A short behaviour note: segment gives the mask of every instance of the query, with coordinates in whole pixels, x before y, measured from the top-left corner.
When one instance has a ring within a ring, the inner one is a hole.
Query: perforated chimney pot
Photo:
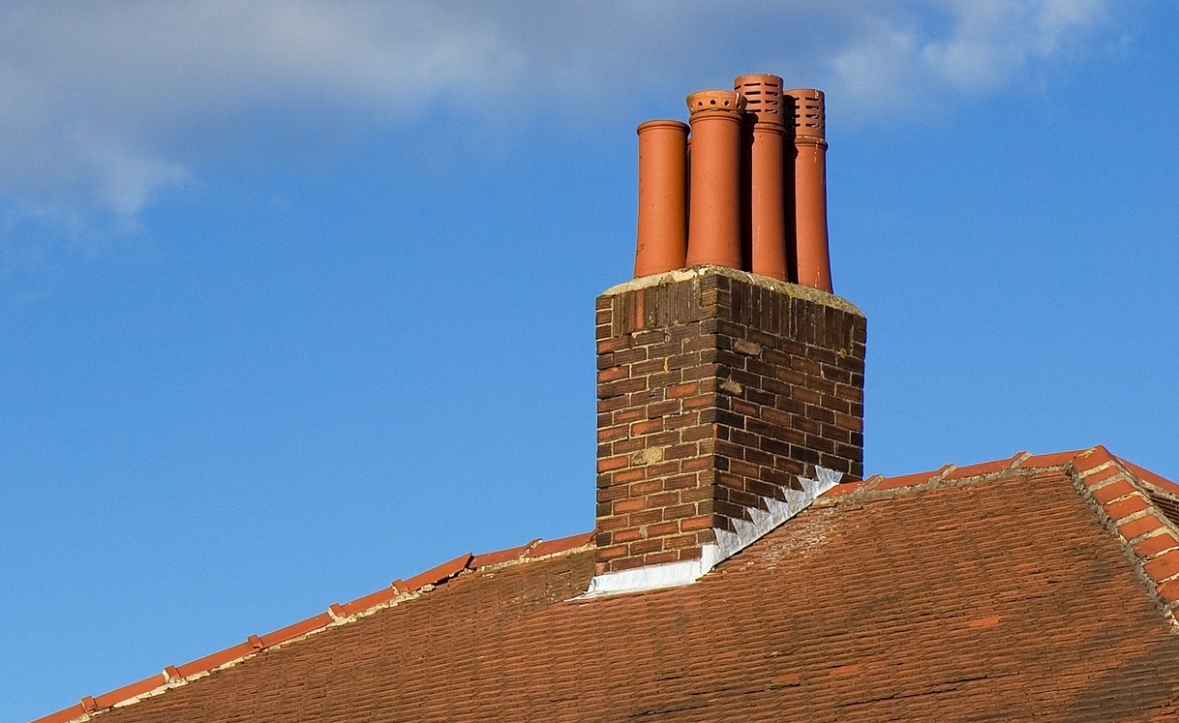
[[[826,153],[824,94],[817,89],[791,89],[784,92],[790,106],[793,123],[795,155],[794,162],[795,214],[795,231],[794,235],[797,263],[798,283],[832,293],[832,286],[828,244],[825,160]]]
[[[661,273],[685,267],[686,259],[687,237],[687,136],[689,127],[682,122],[671,120],[654,120],[640,124],[637,129],[639,138],[638,213],[635,272],[636,277]]]
[[[746,74],[735,79],[734,87],[746,100],[746,115],[750,133],[749,176],[750,207],[749,212],[750,252],[750,269],[753,273],[788,281],[783,177],[784,167],[784,143],[786,131],[782,92],[783,82],[781,77],[769,74]]]
[[[741,269],[742,265],[740,230],[740,157],[742,118],[745,100],[738,92],[724,90],[705,90],[688,95],[687,102],[690,112],[691,136],[690,190],[687,265],[715,265]]]

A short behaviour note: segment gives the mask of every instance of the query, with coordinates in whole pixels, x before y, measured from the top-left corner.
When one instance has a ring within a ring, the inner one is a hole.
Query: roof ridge
[[[522,546],[475,555],[466,553],[405,580],[396,580],[387,587],[345,603],[332,603],[326,611],[263,635],[249,635],[245,641],[178,666],[168,665],[160,673],[97,696],[87,695],[77,704],[37,719],[31,723],[64,723],[85,720],[113,708],[127,706],[207,676],[214,671],[240,663],[272,648],[284,647],[307,637],[370,615],[380,610],[414,600],[447,581],[479,570],[504,568],[576,553],[594,544],[593,531],[547,541],[537,538]]]
[[[1179,498],[1179,485],[1172,481],[1121,457],[1117,457],[1117,461],[1148,487],[1162,495]]]
[[[1161,483],[1175,488],[1175,483],[1140,467],[1127,463],[1110,453],[1104,446],[1099,445],[1076,457],[1068,466],[1070,477],[1078,492],[1095,511],[1106,528],[1121,540],[1127,556],[1133,561],[1137,574],[1162,611],[1173,632],[1179,633],[1179,528],[1155,502],[1148,489]]]
[[[879,474],[872,475],[862,481],[839,484],[815,501],[817,506],[829,506],[846,502],[864,502],[890,498],[915,491],[975,483],[1000,476],[1013,471],[1030,474],[1038,470],[1065,466],[1085,449],[1063,452],[1034,455],[1026,451],[1021,451],[1008,458],[960,466],[952,463],[931,471],[889,477]]]

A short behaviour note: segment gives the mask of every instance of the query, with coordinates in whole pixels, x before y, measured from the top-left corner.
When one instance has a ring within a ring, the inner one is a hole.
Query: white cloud
[[[997,87],[1017,74],[1032,61],[1052,58],[1080,36],[1084,36],[1104,18],[1104,3],[1100,0],[1024,0],[1020,2],[998,3],[955,2],[949,4],[954,17],[951,33],[947,37],[931,39],[922,47],[920,61],[929,71],[951,85],[964,90],[981,90]]]
[[[492,87],[513,73],[501,67],[510,54],[495,49],[496,39],[472,23],[446,22],[415,6],[400,7],[396,13],[383,5],[282,2],[223,2],[173,4],[137,2],[82,4],[43,2],[10,5],[0,13],[0,118],[5,131],[0,139],[0,191],[46,208],[96,208],[124,216],[134,215],[147,203],[153,190],[188,178],[192,172],[178,139],[193,136],[208,143],[218,134],[231,134],[253,114],[271,108],[360,104],[387,114],[422,112],[426,104],[452,87]]]
[[[43,209],[55,207],[74,214],[93,210],[133,219],[160,188],[199,176],[201,163],[243,147],[221,141],[238,137],[268,113],[334,109],[363,123],[385,123],[446,108],[489,120],[504,112],[538,109],[575,115],[592,106],[642,106],[641,93],[651,88],[684,90],[726,81],[740,71],[772,70],[841,95],[841,106],[865,115],[887,111],[888,102],[927,93],[938,97],[995,90],[1020,77],[1031,64],[1052,59],[1092,37],[1108,23],[1106,0],[884,0],[873,2],[748,2],[637,0],[601,2],[524,3],[481,0],[375,2],[312,0],[210,0],[169,4],[139,0],[98,3],[29,0],[5,4],[0,19],[0,196]],[[323,123],[324,114],[306,113],[307,123]]]
[[[850,105],[862,107],[878,103],[943,100],[958,94],[976,94],[997,90],[1022,79],[1034,64],[1054,61],[1091,41],[1103,28],[1111,31],[1106,0],[1008,0],[988,2],[973,0],[931,0],[878,4],[856,25],[832,60],[832,87],[845,92]]]

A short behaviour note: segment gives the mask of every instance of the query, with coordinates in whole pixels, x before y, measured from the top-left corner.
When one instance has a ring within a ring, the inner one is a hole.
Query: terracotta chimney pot
[[[825,121],[824,94],[817,89],[791,89],[784,93],[792,105],[795,157],[794,161],[795,191],[795,248],[797,261],[798,283],[832,293],[832,286],[828,244],[825,153],[828,145],[825,139]]]
[[[769,74],[746,74],[735,79],[734,88],[746,98],[746,115],[749,126],[749,191],[750,269],[753,273],[787,281],[786,233],[784,195],[784,145],[786,130],[782,92],[783,82],[781,77]]]
[[[742,265],[741,246],[740,160],[742,121],[745,99],[737,92],[726,90],[705,90],[688,95],[692,141],[691,148],[690,191],[688,242],[686,263],[690,266],[710,264],[740,269]]]
[[[684,267],[686,262],[687,234],[687,136],[689,127],[682,122],[671,120],[653,120],[638,125],[637,132],[639,137],[638,220],[635,267],[635,277],[661,273]]]

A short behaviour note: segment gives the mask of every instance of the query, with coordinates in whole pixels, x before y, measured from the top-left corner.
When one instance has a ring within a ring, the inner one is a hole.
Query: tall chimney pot
[[[704,90],[687,96],[692,136],[691,149],[690,190],[687,266],[715,265],[742,269],[740,229],[740,155],[742,120],[745,98],[737,92],[726,90]]]
[[[783,175],[784,169],[784,142],[786,131],[782,92],[783,82],[781,77],[769,74],[746,74],[735,79],[734,86],[746,99],[746,109],[750,147],[748,168],[750,269],[753,273],[787,281],[786,236]]]
[[[790,105],[794,137],[794,159],[795,217],[794,240],[797,263],[798,283],[827,292],[833,292],[828,245],[825,154],[828,145],[825,139],[824,93],[816,89],[791,89],[784,92]]]
[[[682,268],[686,261],[687,233],[687,136],[689,127],[682,122],[671,120],[654,120],[640,124],[637,129],[639,138],[638,215],[635,272],[636,277],[646,276]]]

